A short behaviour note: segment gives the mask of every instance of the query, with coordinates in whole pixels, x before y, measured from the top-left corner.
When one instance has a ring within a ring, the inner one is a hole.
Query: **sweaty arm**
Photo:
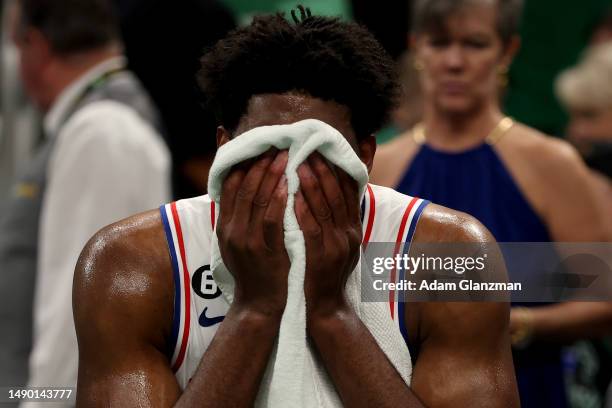
[[[173,309],[173,286],[171,265],[159,211],[152,211],[104,228],[92,238],[83,251],[76,266],[73,290],[73,310],[79,350],[79,367],[77,391],[77,405],[85,407],[123,406],[170,407],[180,397],[180,390],[166,355],[166,345],[171,333]]]
[[[509,302],[474,302],[439,302],[405,303],[406,324],[411,344],[417,345],[418,353],[412,379],[412,388],[421,401],[428,407],[519,407],[519,401],[511,354],[510,340],[508,334]],[[485,242],[494,244],[494,240],[488,231],[472,218],[464,214],[453,212],[430,204],[423,213],[415,234],[415,240],[422,242],[450,242],[473,243]],[[489,266],[496,275],[496,281],[505,280],[505,268],[500,257],[487,251]],[[485,245],[491,249],[496,249],[494,245]]]

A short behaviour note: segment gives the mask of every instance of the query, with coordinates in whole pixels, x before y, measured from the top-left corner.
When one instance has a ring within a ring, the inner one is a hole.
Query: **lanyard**
[[[104,85],[115,75],[126,71],[126,67],[116,67],[118,68],[111,69],[107,71],[88,84],[86,88],[82,91],[78,98],[75,99],[63,120],[63,124],[68,120],[90,93],[98,89]]]
[[[93,91],[98,89],[104,85],[115,75],[122,72],[126,71],[126,67],[117,67],[106,72],[94,80],[84,89],[79,97],[75,101],[73,105],[73,109],[77,106]]]

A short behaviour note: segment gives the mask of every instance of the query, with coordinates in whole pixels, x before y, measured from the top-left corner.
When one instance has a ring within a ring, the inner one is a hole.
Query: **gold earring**
[[[424,64],[419,60],[414,60],[413,65],[414,69],[419,72],[424,70]]]

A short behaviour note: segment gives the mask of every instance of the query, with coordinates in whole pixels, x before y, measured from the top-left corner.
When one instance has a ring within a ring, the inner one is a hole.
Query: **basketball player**
[[[219,208],[206,196],[176,202],[112,225],[95,235],[85,248],[76,269],[73,298],[80,356],[77,400],[80,406],[253,406],[277,334],[286,299],[289,260],[283,244],[283,215],[288,192],[283,173],[287,160],[287,152],[271,150],[251,163],[234,168],[225,180]],[[344,285],[359,257],[360,245],[370,242],[492,242],[490,234],[474,218],[370,184],[363,203],[359,202],[356,184],[344,173],[331,168],[315,153],[298,170],[301,186],[294,208],[305,237],[307,253],[305,287],[308,333],[344,404],[351,407],[421,406],[450,407],[518,407],[508,335],[509,304],[502,303],[401,303],[390,310],[398,326],[397,336],[404,334],[414,364],[411,385],[407,386],[344,297]],[[220,123],[216,136],[220,145],[254,127],[287,124],[309,118],[319,119],[340,130],[370,170],[375,150],[374,132],[381,126],[394,96],[393,63],[369,33],[358,25],[324,17],[312,17],[304,11],[294,25],[280,15],[256,18],[251,25],[236,30],[204,56],[200,82]],[[216,232],[223,258],[236,281],[236,299],[228,305],[210,274],[210,240]]]

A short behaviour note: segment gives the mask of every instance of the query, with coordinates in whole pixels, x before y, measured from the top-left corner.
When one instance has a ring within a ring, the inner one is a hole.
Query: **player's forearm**
[[[345,406],[358,407],[394,407],[398,406],[409,407],[422,407],[422,405],[391,364],[370,333],[352,309],[344,308],[332,314],[318,316],[311,314],[308,320],[308,330]]]
[[[252,406],[254,402],[280,326],[280,316],[256,313],[246,308],[236,307],[233,304],[202,359],[199,367],[176,406],[185,407],[197,406],[204,407],[237,406]]]

